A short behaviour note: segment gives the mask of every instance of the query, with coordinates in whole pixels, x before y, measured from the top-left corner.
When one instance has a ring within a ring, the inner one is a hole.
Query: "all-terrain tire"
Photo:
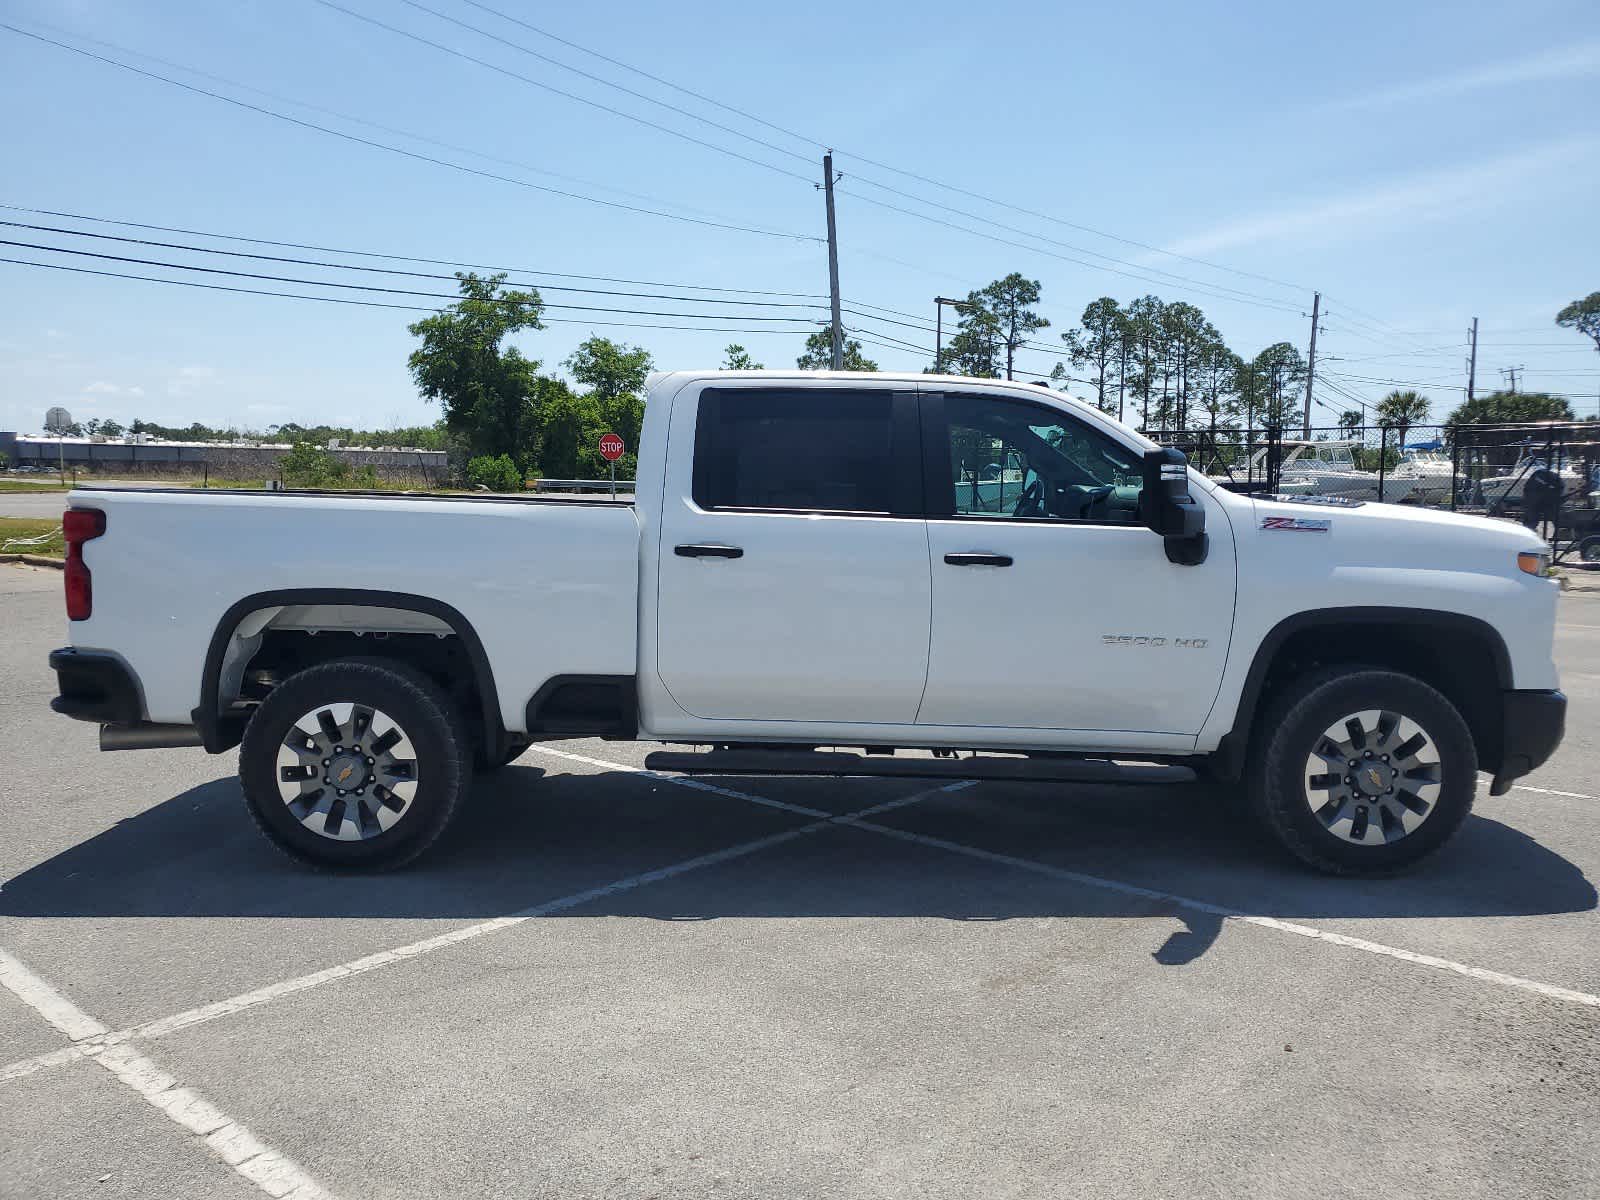
[[[247,809],[260,830],[281,851],[302,864],[338,871],[380,871],[404,865],[428,849],[451,823],[469,786],[471,753],[462,722],[442,690],[420,672],[404,663],[380,659],[343,659],[306,668],[272,690],[251,717],[241,745],[239,773]]]
[[[1346,666],[1314,671],[1278,690],[1267,701],[1272,710],[1255,736],[1245,774],[1251,805],[1269,835],[1294,857],[1322,872],[1341,875],[1381,875],[1397,872],[1435,852],[1457,831],[1470,812],[1477,783],[1477,751],[1468,726],[1454,705],[1436,689],[1412,676],[1384,669]]]

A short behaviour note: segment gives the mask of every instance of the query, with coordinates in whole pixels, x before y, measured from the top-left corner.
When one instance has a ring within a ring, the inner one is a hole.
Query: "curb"
[[[0,555],[0,563],[19,563],[39,567],[47,567],[59,569],[64,568],[64,560],[37,555],[27,554],[11,553]]]

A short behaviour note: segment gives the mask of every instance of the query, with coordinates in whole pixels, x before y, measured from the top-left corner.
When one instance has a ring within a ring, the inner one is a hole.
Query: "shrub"
[[[482,456],[470,459],[467,468],[467,479],[470,484],[483,486],[494,492],[520,492],[523,488],[523,478],[520,470],[509,455],[502,454],[497,456]]]
[[[287,486],[312,488],[334,486],[343,483],[349,472],[348,464],[330,452],[310,442],[296,442],[280,462],[281,477]]]

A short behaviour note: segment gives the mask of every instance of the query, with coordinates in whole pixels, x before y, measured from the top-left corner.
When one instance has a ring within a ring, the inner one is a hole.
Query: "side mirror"
[[[1145,524],[1163,538],[1168,561],[1182,565],[1197,565],[1205,561],[1208,549],[1204,510],[1189,493],[1186,455],[1174,448],[1161,448],[1146,451],[1143,463],[1143,486],[1140,502]]]

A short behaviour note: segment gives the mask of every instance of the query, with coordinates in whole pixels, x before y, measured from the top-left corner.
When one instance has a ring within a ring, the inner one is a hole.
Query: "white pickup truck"
[[[652,753],[650,767],[691,773],[996,778],[1093,783],[1206,781],[1244,798],[1276,841],[1310,866],[1342,874],[1392,871],[1438,848],[1467,816],[1482,769],[1498,794],[1549,757],[1563,734],[1565,703],[1551,656],[1557,589],[1542,542],[1515,524],[1381,504],[1233,494],[1095,408],[1038,387],[932,375],[682,372],[651,377],[634,501],[80,488],[68,496],[65,585],[71,645],[52,654],[61,714],[101,723],[103,749],[197,745],[217,754],[242,743],[239,771],[249,812],[276,845],[303,862],[349,870],[396,866],[439,837],[466,794],[473,771],[504,765],[535,740],[595,736],[705,747]]]

